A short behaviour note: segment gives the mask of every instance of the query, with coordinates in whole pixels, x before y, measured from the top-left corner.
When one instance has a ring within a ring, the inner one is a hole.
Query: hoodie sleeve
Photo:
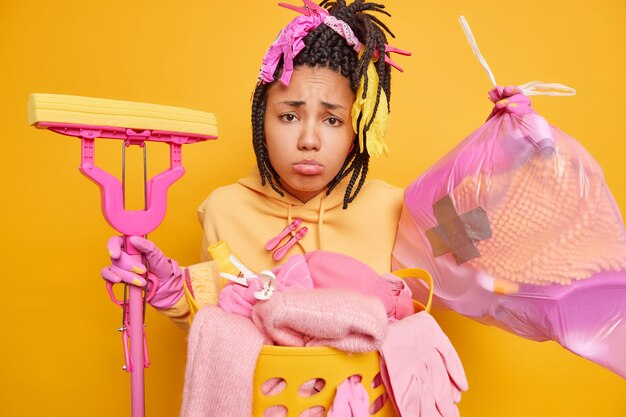
[[[222,280],[219,275],[218,264],[214,261],[207,261],[184,268],[184,294],[175,305],[168,309],[159,311],[163,314],[168,317],[178,326],[184,328],[188,328],[191,323],[196,312],[202,307],[206,305],[217,305],[218,295],[222,287]]]
[[[197,212],[199,221],[202,227],[204,232],[202,235],[201,258],[203,261],[207,261],[211,259],[207,250],[209,246],[219,240],[214,220],[214,216],[211,215],[209,209],[211,202],[211,195],[208,196],[198,208]]]

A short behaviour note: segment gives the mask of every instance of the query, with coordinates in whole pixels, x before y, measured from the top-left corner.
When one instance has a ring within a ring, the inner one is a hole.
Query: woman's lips
[[[293,170],[297,173],[303,175],[318,175],[322,173],[324,169],[322,165],[314,161],[300,161],[292,165]]]

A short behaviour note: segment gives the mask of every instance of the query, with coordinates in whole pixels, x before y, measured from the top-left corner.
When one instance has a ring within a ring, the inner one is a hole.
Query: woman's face
[[[278,82],[270,86],[266,94],[266,108],[264,120],[265,139],[270,161],[280,178],[283,189],[305,203],[326,188],[327,184],[338,174],[351,148],[354,136],[351,119],[351,108],[355,98],[347,78],[328,68],[298,66],[293,72],[289,86],[285,86]]]

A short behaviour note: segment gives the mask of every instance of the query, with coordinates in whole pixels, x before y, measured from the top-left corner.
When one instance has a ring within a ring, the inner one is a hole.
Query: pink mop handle
[[[144,369],[148,364],[146,353],[144,325],[144,296],[143,289],[133,285],[129,285],[129,298],[127,316],[125,326],[129,336],[130,342],[130,354],[128,358],[127,369],[131,375],[131,416],[145,416],[145,398]],[[143,262],[141,253],[132,246],[129,240],[129,236],[124,235],[125,251],[139,263]]]
[[[146,183],[146,195],[148,207],[144,210],[125,210],[122,186],[118,179],[96,166],[94,162],[94,139],[85,134],[82,138],[82,146],[80,171],[98,185],[101,191],[102,211],[109,224],[124,234],[125,251],[139,263],[143,262],[141,253],[134,248],[129,240],[130,235],[144,236],[158,227],[165,215],[167,188],[185,173],[181,161],[181,143],[170,142],[170,168],[158,174]],[[140,287],[129,285],[129,300],[123,308],[127,308],[123,331],[123,338],[126,366],[131,378],[131,417],[145,417],[145,397],[144,368],[149,365],[144,323],[144,291]]]

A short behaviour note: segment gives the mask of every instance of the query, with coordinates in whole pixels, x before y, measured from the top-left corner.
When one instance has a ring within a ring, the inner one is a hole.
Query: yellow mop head
[[[49,94],[31,94],[29,101],[29,125],[36,125],[42,122],[51,122],[84,125],[129,128],[139,130],[156,130],[213,136],[217,136],[217,124],[215,116],[211,113],[170,106],[89,97]]]

